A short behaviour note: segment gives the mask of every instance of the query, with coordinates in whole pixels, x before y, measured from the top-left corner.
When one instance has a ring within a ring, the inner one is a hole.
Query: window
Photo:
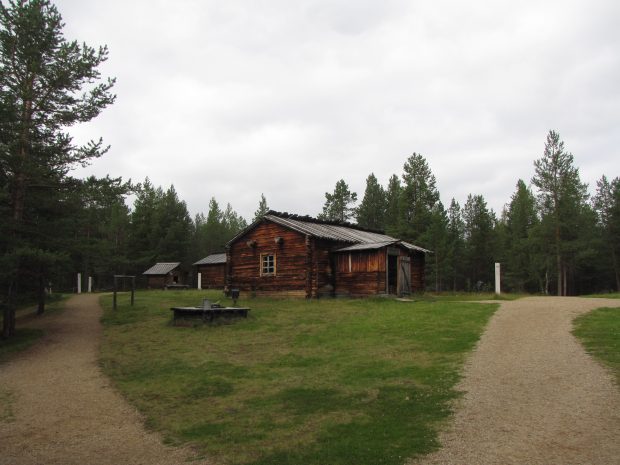
[[[261,254],[261,276],[272,275],[276,275],[276,259],[274,254]]]

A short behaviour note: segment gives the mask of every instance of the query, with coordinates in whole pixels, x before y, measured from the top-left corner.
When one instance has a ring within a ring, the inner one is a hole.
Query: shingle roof
[[[340,224],[332,222],[318,220],[310,217],[304,217],[271,211],[262,218],[264,219],[313,237],[354,244],[359,245],[355,250],[378,248],[395,243],[399,243],[411,250],[417,250],[425,253],[430,251],[405,242],[378,231],[368,230],[355,225],[345,224]],[[262,219],[257,221],[232,239],[229,243],[231,243],[259,224]],[[362,247],[363,243],[367,247]]]
[[[193,265],[201,265],[218,264],[222,264],[226,263],[226,255],[225,253],[222,253],[218,254],[212,254],[194,263]]]
[[[161,262],[157,263],[142,274],[146,275],[165,275],[179,266],[181,262]]]

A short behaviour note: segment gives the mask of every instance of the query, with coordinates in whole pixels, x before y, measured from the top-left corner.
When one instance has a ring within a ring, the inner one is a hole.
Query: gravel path
[[[46,336],[32,348],[0,366],[0,464],[7,465],[100,465],[173,465],[185,463],[195,455],[189,449],[164,447],[159,436],[145,431],[142,418],[112,387],[97,365],[97,360],[102,331],[100,322],[101,310],[96,295],[82,294],[69,299],[65,310],[34,321],[29,326],[45,327]],[[191,461],[197,465],[205,462]]]
[[[458,388],[465,393],[447,430],[440,438],[443,448],[417,462],[421,464],[559,464],[564,465],[575,464],[620,465],[620,392],[609,372],[587,354],[577,340],[570,334],[573,318],[597,307],[620,307],[619,300],[540,297],[502,303],[465,367],[464,377]]]

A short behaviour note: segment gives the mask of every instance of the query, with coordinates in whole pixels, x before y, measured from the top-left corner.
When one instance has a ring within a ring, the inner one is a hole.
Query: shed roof
[[[178,267],[180,264],[180,262],[161,262],[157,263],[142,274],[147,275],[167,275],[171,271]]]
[[[422,252],[426,253],[430,253],[430,251],[426,249],[414,245],[406,242],[394,239],[395,240],[381,242],[369,243],[360,243],[349,246],[336,250],[336,252],[346,252],[368,250],[373,250],[382,248],[388,246],[403,246],[409,250],[413,250]]]
[[[397,243],[398,241],[395,240],[391,241],[387,241],[371,243],[362,243],[356,244],[349,246],[336,250],[336,252],[345,252],[365,250],[371,250],[378,249]]]
[[[221,264],[225,264],[226,262],[226,254],[224,253],[221,253],[217,254],[212,254],[194,263],[193,265],[200,265]]]
[[[399,243],[411,250],[415,250],[426,253],[430,251],[423,248],[407,243],[378,231],[373,231],[354,225],[346,223],[345,224],[319,220],[307,216],[303,217],[289,214],[270,211],[263,218],[258,220],[232,239],[229,243],[233,242],[250,230],[257,226],[262,220],[267,220],[307,235],[318,238],[360,245],[365,244],[365,249],[378,248],[394,243]],[[355,250],[363,250],[363,248],[358,248]]]

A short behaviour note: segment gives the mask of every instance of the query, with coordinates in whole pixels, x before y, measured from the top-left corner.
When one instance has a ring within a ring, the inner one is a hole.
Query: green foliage
[[[179,199],[173,185],[166,192],[160,187],[154,188],[147,177],[143,184],[138,186],[129,229],[129,256],[134,265],[134,273],[142,272],[149,266],[158,261],[175,261],[186,262],[190,261],[191,242],[194,226],[188,212],[185,202]]]
[[[366,187],[364,196],[356,212],[357,224],[363,227],[378,230],[383,230],[385,226],[386,198],[386,194],[382,186],[378,183],[377,179],[372,172],[366,180]]]
[[[326,200],[323,209],[322,213],[318,215],[320,219],[339,222],[346,222],[354,216],[355,208],[351,205],[357,201],[357,195],[355,192],[351,192],[346,182],[342,179],[337,182],[333,194],[325,193]]]
[[[197,216],[195,221],[194,252],[194,257],[201,258],[210,254],[224,251],[226,243],[242,230],[247,227],[246,221],[235,212],[229,203],[224,211],[221,210],[218,203],[214,197],[210,200],[208,213],[206,219],[202,214]]]
[[[403,184],[399,199],[399,229],[400,237],[423,247],[428,247],[431,240],[428,232],[432,221],[433,211],[439,201],[439,193],[436,187],[436,180],[425,158],[421,155],[414,152],[407,160],[403,168]]]
[[[129,209],[125,202],[125,197],[134,191],[134,186],[129,182],[123,182],[121,178],[110,178],[109,176],[99,179],[91,176],[85,180],[76,182],[75,195],[71,197],[72,221],[71,225],[73,241],[64,246],[72,252],[75,264],[74,269],[80,270],[84,276],[93,276],[98,286],[109,285],[111,275],[128,273],[131,269],[128,258],[128,239],[130,223]]]
[[[256,221],[264,216],[269,212],[269,208],[265,196],[261,192],[261,199],[260,199],[258,208],[255,213],[254,216],[253,222]]]
[[[468,290],[476,290],[491,289],[494,278],[494,258],[495,238],[494,229],[496,221],[493,211],[488,209],[483,196],[470,194],[462,211],[464,230],[464,236],[466,241],[464,253],[465,266],[467,270]]]
[[[579,338],[588,352],[609,366],[616,379],[616,381],[620,387],[620,307],[618,308],[600,308],[579,317],[574,322],[574,327],[573,334]]]
[[[433,253],[426,259],[427,269],[427,288],[439,291],[446,289],[451,284],[450,279],[451,274],[450,263],[450,255],[451,247],[448,227],[449,223],[449,219],[446,211],[439,200],[431,211],[431,222],[427,232],[428,238],[427,245]]]
[[[579,170],[574,165],[573,155],[564,150],[564,144],[556,131],[550,131],[547,137],[543,156],[534,162],[535,175],[532,179],[533,184],[538,190],[538,204],[542,217],[542,222],[548,225],[540,230],[547,244],[552,244],[555,263],[556,291],[558,295],[564,295],[567,285],[566,276],[570,269],[575,270],[575,254],[579,243],[584,244],[580,239],[580,235],[585,204],[588,196],[586,191],[587,186],[580,181]]]
[[[388,234],[398,236],[399,214],[399,205],[402,189],[399,177],[395,174],[390,177],[386,191],[386,209],[384,221],[385,229]]]
[[[215,460],[233,464],[403,464],[407,458],[437,449],[437,429],[450,413],[450,403],[457,395],[454,389],[465,356],[474,346],[496,306],[467,303],[416,302],[408,303],[384,299],[346,300],[282,300],[262,299],[240,300],[252,308],[249,317],[226,324],[171,327],[171,305],[194,305],[206,296],[225,305],[231,302],[215,293],[191,291],[177,292],[138,292],[135,308],[123,303],[115,313],[110,308],[110,298],[105,298],[105,341],[102,348],[102,366],[123,393],[146,415],[149,425],[165,434],[170,442],[190,442]]]
[[[448,217],[447,234],[447,242],[448,246],[447,257],[448,266],[446,280],[451,282],[451,288],[454,293],[458,289],[464,289],[465,277],[464,261],[465,247],[465,227],[460,206],[458,202],[453,198],[449,209],[447,213]]]
[[[0,4],[0,136],[0,150],[2,173],[0,184],[2,190],[3,236],[0,240],[1,253],[16,257],[25,255],[19,251],[29,250],[29,258],[41,257],[43,261],[34,264],[26,271],[36,274],[36,284],[22,283],[19,278],[25,270],[19,269],[0,284],[6,290],[3,334],[10,337],[15,332],[14,302],[18,293],[33,292],[43,296],[43,287],[50,270],[49,264],[68,252],[59,239],[72,219],[62,206],[63,202],[71,203],[70,186],[76,183],[66,175],[76,165],[84,165],[107,151],[101,140],[90,142],[83,146],[76,146],[66,130],[75,124],[90,121],[116,99],[110,91],[114,84],[113,78],[102,82],[98,68],[107,58],[107,47],[94,48],[64,39],[62,18],[55,6],[46,0],[10,1]],[[42,231],[54,231],[57,237],[49,237]]]
[[[506,212],[505,224],[506,228],[506,241],[503,246],[505,269],[505,284],[508,289],[518,292],[535,292],[539,290],[538,285],[539,270],[535,268],[532,252],[530,232],[538,223],[535,199],[532,193],[522,180],[517,181],[516,191],[512,197]]]
[[[592,203],[593,207],[597,214],[598,223],[603,241],[603,245],[602,249],[606,251],[601,258],[603,262],[608,262],[615,281],[613,284],[616,290],[620,292],[620,185],[620,178],[616,177],[610,183],[604,174],[597,183],[597,191]]]

